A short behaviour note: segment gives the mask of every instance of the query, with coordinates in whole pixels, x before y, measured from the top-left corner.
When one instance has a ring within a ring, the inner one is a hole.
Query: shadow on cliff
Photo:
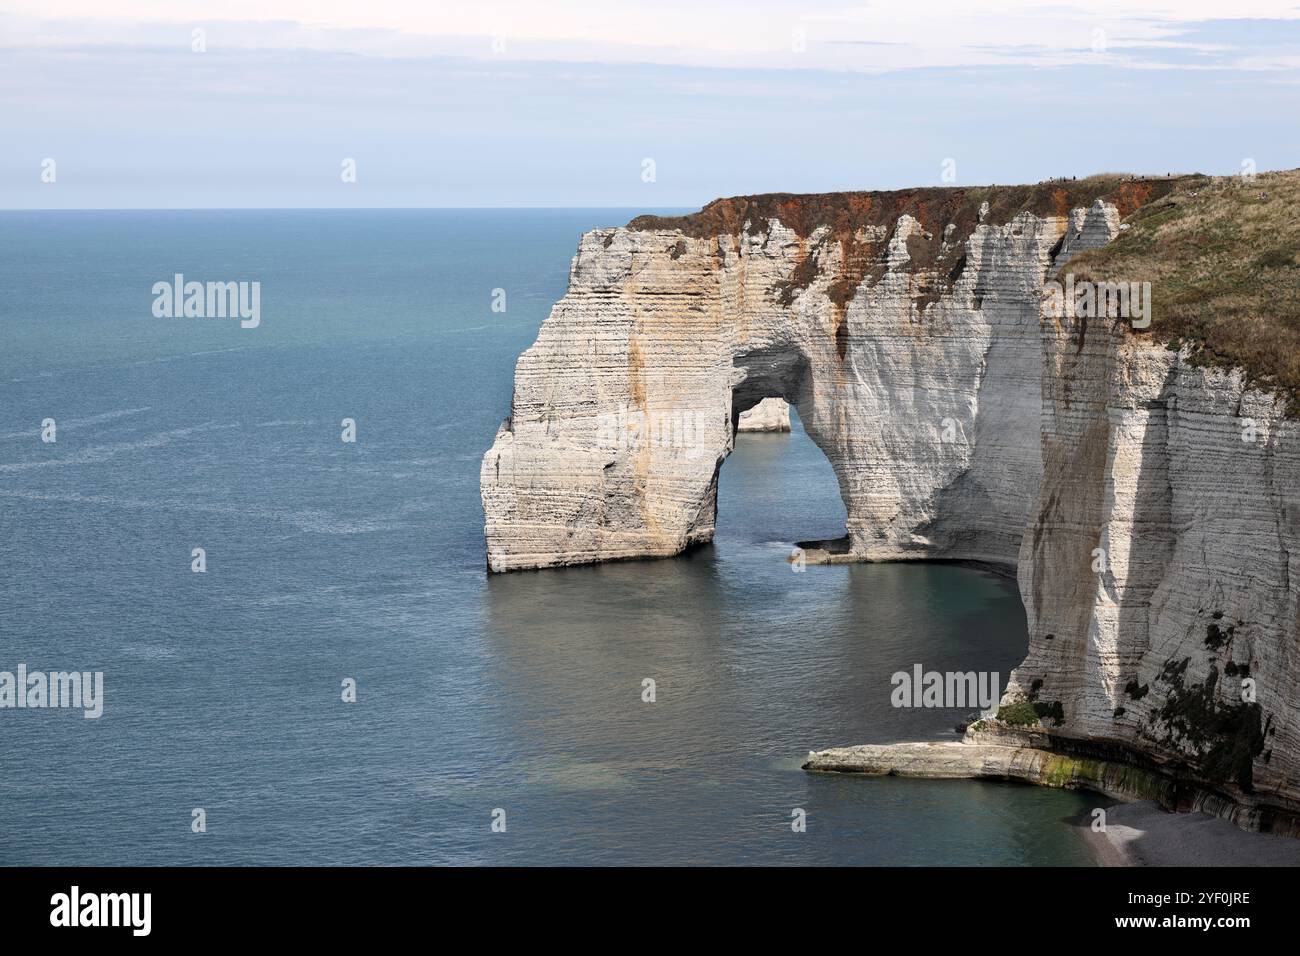
[[[1114,672],[1102,675],[1100,653],[1090,663],[1097,673],[1085,672],[1085,678],[1111,688],[1113,710],[1109,728],[1093,734],[1134,744],[1149,752],[1154,747],[1187,768],[1183,773],[1208,783],[1213,789],[1235,787],[1245,794],[1253,791],[1253,762],[1264,750],[1265,727],[1259,703],[1241,701],[1219,688],[1219,681],[1250,674],[1249,660],[1241,665],[1232,661],[1232,640],[1235,630],[1211,594],[1202,596],[1201,615],[1171,652],[1153,646],[1151,627],[1167,599],[1163,587],[1178,544],[1174,529],[1170,431],[1178,412],[1170,400],[1175,373],[1172,362],[1154,399],[1144,405],[1145,419],[1131,413],[1115,427],[1129,430],[1111,445],[1131,448],[1131,429],[1141,428],[1136,470],[1126,491],[1133,496],[1129,526],[1117,525],[1114,512],[1104,516],[1127,548],[1122,556],[1123,580],[1118,580],[1112,570],[1119,563],[1118,542],[1107,535],[1106,543],[1111,549],[1098,604],[1115,607]],[[1171,808],[1190,810],[1193,788],[1178,788],[1169,801]],[[1111,506],[1118,512],[1116,481],[1123,463],[1111,464]],[[1092,723],[1104,725],[1104,714],[1095,714]]]
[[[1140,704],[1144,697],[1150,705],[1150,680],[1143,680],[1142,666],[1150,645],[1152,602],[1163,581],[1174,552],[1175,540],[1172,529],[1172,490],[1169,477],[1169,390],[1174,377],[1172,365],[1155,400],[1147,409],[1147,421],[1138,450],[1138,462],[1127,561],[1127,573],[1122,594],[1117,591],[1113,575],[1108,566],[1105,591],[1118,606],[1116,627],[1119,674],[1113,718],[1116,736],[1132,741],[1140,731],[1138,717],[1149,709]]]
[[[1060,331],[1078,342],[1062,344],[1056,357],[1057,379],[1049,384],[1054,425],[1043,437],[1044,469],[1042,485],[1020,558],[1031,563],[1020,579],[1030,627],[1030,653],[1016,673],[1016,683],[1033,701],[1045,724],[1103,739],[1133,743],[1141,707],[1125,708],[1145,695],[1135,678],[1148,646],[1149,602],[1172,555],[1167,464],[1167,418],[1163,396],[1169,380],[1162,385],[1159,398],[1148,406],[1146,424],[1132,457],[1134,471],[1124,486],[1133,490],[1128,528],[1115,526],[1117,466],[1108,394],[1115,370],[1116,332],[1096,324],[1090,329]],[[1104,657],[1115,662],[1112,670],[1104,670],[1099,628],[1104,622],[1114,627],[1115,645]],[[1083,711],[1089,695],[1109,697],[1110,713]],[[1118,554],[1111,533],[1127,530],[1124,553]],[[1122,583],[1115,578],[1117,558],[1125,570]],[[1112,621],[1103,620],[1108,608],[1114,609]]]

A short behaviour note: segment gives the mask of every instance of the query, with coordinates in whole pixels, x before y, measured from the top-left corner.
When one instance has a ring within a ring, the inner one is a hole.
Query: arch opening
[[[813,427],[808,427],[812,409],[811,363],[798,348],[774,347],[749,351],[735,358],[734,365],[744,373],[732,392],[732,451],[729,458],[737,460],[728,470],[716,516],[718,528],[725,534],[736,522],[726,511],[730,508],[746,511],[745,519],[757,534],[792,543],[809,563],[827,563],[837,554],[848,555],[851,543],[847,533],[847,500],[842,478]],[[769,398],[780,398],[789,405],[789,431],[771,435],[740,431],[739,417]],[[766,514],[755,514],[756,507]]]

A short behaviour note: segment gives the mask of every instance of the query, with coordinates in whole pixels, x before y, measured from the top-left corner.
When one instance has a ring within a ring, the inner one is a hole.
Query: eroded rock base
[[[809,752],[805,771],[935,779],[980,779],[1016,781],[1058,789],[1089,790],[1123,801],[1149,800],[1169,812],[1199,811],[1230,821],[1245,830],[1300,838],[1300,807],[1286,806],[1216,786],[1191,782],[1174,768],[1157,766],[1142,755],[1105,742],[1076,740],[1044,731],[1019,730],[995,727],[979,731],[970,730],[961,741],[917,742],[860,745]]]

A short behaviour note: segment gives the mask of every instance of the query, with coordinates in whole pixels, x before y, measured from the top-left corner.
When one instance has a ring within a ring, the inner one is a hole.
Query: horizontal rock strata
[[[975,733],[960,741],[914,742],[850,746],[810,752],[803,769],[812,772],[840,773],[925,779],[978,779],[1013,781],[1059,789],[1088,790],[1121,800],[1149,800],[1171,812],[1203,812],[1229,820],[1245,829],[1300,837],[1300,807],[1290,803],[1225,791],[1201,781],[1188,780],[1177,769],[1131,753],[1107,750],[1095,742],[1046,732],[1020,733]]]
[[[1201,365],[1186,351],[1155,345],[1120,321],[1060,317],[1044,306],[1044,280],[1067,272],[1074,257],[1109,242],[1139,205],[1170,193],[1174,181],[1097,180],[1074,184],[721,200],[686,218],[644,218],[582,237],[567,291],[517,365],[512,409],[481,465],[488,566],[493,572],[675,554],[713,537],[718,476],[743,414],[771,396],[790,402],[835,471],[848,516],[843,540],[805,546],[807,563],[911,558],[979,561],[1016,573],[1029,622],[1029,651],[1003,698],[1034,707],[1050,740],[1088,741],[1114,765],[1157,764],[1161,774],[1238,808],[1245,824],[1291,812],[1300,797],[1300,437],[1282,402],[1235,370]]]
[[[1041,414],[1039,313],[1044,275],[1067,256],[1110,240],[1123,213],[1170,188],[1170,183],[1097,181],[1036,186],[722,199],[689,218],[636,220],[627,228],[598,229],[583,236],[571,265],[568,289],[517,364],[511,413],[481,465],[488,566],[493,572],[675,554],[713,536],[718,469],[732,448],[738,417],[768,396],[797,405],[800,421],[834,468],[847,512],[847,547],[856,560],[943,557],[1014,565],[1042,468],[1036,424]]]
[[[1032,699],[1051,727],[1182,765],[1185,774],[1246,797],[1254,793],[1300,797],[1300,481],[1300,433],[1281,400],[1247,386],[1239,372],[1194,366],[1185,352],[1152,347],[1102,321],[1087,325],[1044,322],[1043,478],[1022,545],[1018,574],[1029,627],[1029,653],[1008,684],[1007,697]]]

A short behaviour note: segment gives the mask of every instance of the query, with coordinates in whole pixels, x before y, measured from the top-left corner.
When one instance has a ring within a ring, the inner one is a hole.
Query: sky
[[[1100,172],[1240,172],[1246,162],[1261,170],[1300,167],[1300,0],[1090,0],[1052,5],[1021,0],[864,3],[835,0],[547,0],[451,3],[318,0],[0,0],[0,208],[567,207],[688,208],[727,195],[1023,182]]]

